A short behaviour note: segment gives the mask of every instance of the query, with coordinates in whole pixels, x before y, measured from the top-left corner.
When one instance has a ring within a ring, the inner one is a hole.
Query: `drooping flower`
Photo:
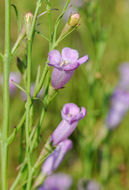
[[[14,84],[13,81],[18,84],[21,82],[21,77],[20,73],[16,72],[11,72],[9,76],[9,85],[10,95],[14,95],[16,91],[16,87],[17,88]],[[0,83],[3,87],[3,75],[1,75],[0,78]]]
[[[62,161],[64,157],[68,150],[70,150],[72,147],[72,141],[68,139],[66,140],[65,140],[58,144],[58,145],[54,151],[45,161],[42,167],[42,171],[43,175],[47,176],[50,175],[58,168]]]
[[[102,189],[101,185],[94,180],[88,180],[86,181],[85,179],[81,179],[78,184],[78,190],[101,190]]]
[[[79,55],[78,51],[67,47],[63,49],[61,55],[60,52],[57,50],[53,50],[49,53],[48,57],[49,61],[48,65],[55,67],[52,73],[51,82],[52,80],[52,85],[55,89],[59,89],[63,87],[71,78],[74,72],[81,64],[85,63],[88,59],[88,55],[86,55],[83,57],[79,59]]]
[[[119,68],[120,78],[120,80],[119,80],[116,88],[111,98],[111,107],[108,114],[106,121],[106,127],[109,129],[113,129],[117,127],[121,122],[129,109],[129,64],[127,63],[123,63],[125,64],[121,64]]]
[[[53,145],[56,145],[62,141],[68,138],[73,132],[77,126],[79,121],[80,120],[84,118],[86,114],[86,110],[83,106],[81,109],[76,105],[72,103],[67,103],[69,104],[65,104],[61,112],[62,118],[62,120],[53,133],[51,137],[51,142],[52,140]]]
[[[43,186],[40,187],[39,190],[67,190],[71,187],[72,183],[72,179],[71,176],[61,173],[58,173],[47,177],[45,181],[44,182]]]

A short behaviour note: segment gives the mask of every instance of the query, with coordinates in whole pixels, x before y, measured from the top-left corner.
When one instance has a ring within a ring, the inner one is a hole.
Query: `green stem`
[[[28,63],[27,68],[27,96],[26,111],[26,123],[25,127],[26,141],[26,153],[27,157],[28,169],[28,177],[31,169],[31,160],[29,150],[29,141],[30,125],[30,114],[31,106],[32,102],[30,94],[31,86],[31,60],[32,46],[32,42],[30,39],[28,42],[28,60],[27,65]]]
[[[7,178],[8,174],[7,172],[8,170],[8,146],[7,141],[8,137],[9,125],[9,107],[10,103],[9,98],[9,72],[11,56],[10,57],[11,37],[11,24],[10,26],[11,20],[11,0],[5,0],[5,49],[4,58],[3,79],[4,80],[3,85],[3,121],[2,136],[1,153],[1,178],[2,190],[7,190],[8,188],[8,182]]]
[[[26,113],[24,113],[24,116],[23,114],[22,118],[17,126],[9,137],[8,140],[8,144],[11,144],[14,140],[16,136],[16,135],[23,125],[25,121],[26,115]]]
[[[27,160],[28,170],[28,175],[27,190],[30,190],[31,188],[31,177],[32,179],[31,174],[32,176],[31,172],[32,168],[31,164],[31,160],[29,147],[30,141],[29,134],[30,136],[30,127],[32,119],[31,116],[31,107],[32,103],[31,96],[31,76],[32,60],[32,46],[35,30],[35,28],[38,12],[41,5],[42,0],[38,0],[37,2],[35,11],[32,23],[32,25],[30,29],[30,31],[28,35],[28,53],[27,70],[27,95],[26,112],[26,123],[25,127],[26,141],[26,148],[27,146],[26,151]]]
[[[23,27],[14,45],[11,51],[11,55],[14,55],[21,42],[24,38],[26,34],[25,31],[25,26],[23,26]]]

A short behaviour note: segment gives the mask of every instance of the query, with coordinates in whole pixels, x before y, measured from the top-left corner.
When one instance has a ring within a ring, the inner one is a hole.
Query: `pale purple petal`
[[[57,127],[53,133],[51,137],[51,141],[53,142],[53,145],[55,145],[68,138],[73,132],[77,126],[77,125],[79,121],[80,120],[84,118],[86,114],[86,110],[83,106],[81,109],[81,110],[80,112],[80,108],[76,105],[72,103],[67,103],[69,104],[65,104],[61,112],[62,117],[63,119]]]
[[[61,112],[62,116],[62,118],[69,122],[69,124],[71,124],[75,121],[78,121],[84,118],[86,114],[86,109],[83,107],[82,107],[80,112],[80,109],[76,105],[72,103],[67,103],[69,104],[65,104]]]
[[[111,107],[108,114],[107,118],[106,123],[107,128],[112,129],[116,128],[120,123],[126,114],[129,109],[129,93],[117,88],[114,93],[111,99]]]
[[[54,67],[54,71],[53,69],[51,80],[53,88],[58,89],[63,88],[66,83],[70,80],[74,72],[75,71],[61,71],[55,68]]]
[[[79,65],[80,65],[88,61],[88,55],[83,56],[82,58],[78,59],[78,61]]]
[[[78,68],[79,67],[79,63],[77,61],[76,63],[70,64],[63,66],[63,70],[66,71],[72,71]]]
[[[71,176],[61,173],[58,173],[47,177],[45,181],[44,182],[43,186],[39,188],[41,189],[39,190],[57,190],[55,189],[60,190],[67,190],[71,187],[72,183],[72,179]]]
[[[58,155],[58,157],[55,162],[54,165],[54,169],[57,169],[62,161],[65,155],[72,147],[72,141],[68,139],[65,140],[58,144],[59,148],[60,146],[60,151]]]
[[[76,121],[71,124],[69,124],[66,120],[62,120],[53,133],[51,137],[51,141],[53,142],[53,146],[54,146],[66,139],[71,135],[77,126],[78,122],[79,121]]]
[[[55,150],[45,161],[42,167],[42,170],[43,174],[47,176],[47,175],[51,175],[55,169],[54,164],[55,166],[55,163],[59,155],[61,150],[59,146],[55,149]]]
[[[79,56],[78,51],[67,47],[65,48],[63,48],[62,51],[62,59],[68,63],[76,63]]]
[[[61,63],[61,56],[59,51],[57,50],[51,50],[53,51],[49,52],[48,57],[49,61],[49,65],[53,66],[57,66],[55,65],[59,66]]]
[[[66,140],[65,140],[58,144],[58,145],[54,151],[45,161],[42,167],[42,169],[43,175],[47,176],[50,175],[58,168],[62,161],[64,157],[68,150],[72,148],[72,141],[68,139]]]

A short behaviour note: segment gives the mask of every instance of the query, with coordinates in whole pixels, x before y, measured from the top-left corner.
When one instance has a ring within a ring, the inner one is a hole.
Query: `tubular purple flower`
[[[17,72],[11,72],[9,78],[9,85],[10,95],[14,95],[15,92],[17,87],[13,84],[13,81],[17,83],[18,85],[21,81],[21,75]],[[3,75],[1,75],[0,78],[0,83],[3,87]]]
[[[120,79],[114,92],[111,98],[111,107],[108,114],[106,121],[106,127],[109,129],[113,129],[117,127],[121,122],[129,109],[129,63],[124,63],[120,65],[119,68]]]
[[[42,167],[42,171],[43,175],[47,176],[50,175],[58,168],[62,161],[64,157],[68,150],[70,150],[72,147],[72,141],[68,139],[66,140],[65,140],[58,144],[58,145],[54,151],[45,161]]]
[[[78,60],[79,56],[78,51],[67,47],[63,49],[61,55],[60,52],[57,50],[53,50],[49,53],[48,57],[49,61],[48,65],[53,66],[54,68],[51,79],[52,85],[55,89],[59,89],[63,87],[71,78],[74,72],[81,64],[85,63],[88,59],[88,55],[86,55],[83,57],[79,59]]]
[[[117,127],[119,125],[123,118],[126,114],[129,109],[129,93],[124,91],[120,89],[116,89],[112,97],[111,102],[111,108],[107,117],[107,119],[106,124],[109,129],[113,129]]]
[[[43,186],[40,187],[39,190],[67,190],[71,187],[72,183],[72,179],[71,176],[61,173],[58,173],[47,177],[45,181],[44,182]]]
[[[57,145],[57,144],[66,139],[71,135],[77,126],[79,121],[80,120],[84,118],[86,114],[86,110],[83,106],[81,109],[76,105],[72,103],[67,103],[69,104],[65,104],[61,112],[62,118],[62,120],[53,133],[51,137],[51,141],[53,144],[53,146]]]

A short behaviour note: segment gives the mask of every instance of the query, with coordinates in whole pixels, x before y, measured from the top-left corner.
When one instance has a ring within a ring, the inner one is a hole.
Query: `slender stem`
[[[23,27],[14,45],[11,51],[11,54],[14,55],[21,42],[24,38],[26,34],[25,31],[25,26],[23,26]]]
[[[14,190],[19,182],[19,181],[21,178],[23,172],[26,166],[26,163],[24,163],[19,172],[13,184],[10,189],[10,190]]]
[[[8,188],[8,179],[7,181],[8,172],[7,174],[8,168],[7,170],[8,164],[8,146],[7,141],[8,137],[9,125],[9,107],[10,103],[9,98],[9,72],[11,56],[10,55],[11,44],[10,41],[11,27],[10,22],[11,24],[11,0],[5,0],[5,49],[4,58],[3,79],[4,80],[3,85],[3,122],[2,137],[1,154],[1,176],[2,190],[7,190]]]
[[[3,63],[3,55],[4,54],[0,53],[0,59]]]
[[[30,94],[31,86],[31,57],[32,47],[32,43],[30,39],[28,42],[28,60],[27,64],[28,62],[27,69],[27,96],[26,111],[26,123],[25,127],[26,141],[26,151],[28,163],[28,175],[29,175],[31,168],[31,161],[29,151],[29,140],[30,124],[30,114],[31,106],[32,102]]]
[[[31,175],[32,171],[31,173],[32,168],[31,163],[30,152],[29,148],[30,140],[29,136],[30,134],[31,120],[32,122],[31,113],[31,107],[32,103],[31,96],[31,76],[32,60],[32,44],[34,36],[35,31],[35,27],[37,18],[38,11],[41,5],[42,0],[38,0],[37,2],[35,11],[32,23],[32,25],[30,29],[30,31],[28,35],[28,53],[27,70],[27,95],[26,112],[26,123],[25,127],[26,141],[26,148],[27,146],[26,151],[27,159],[28,171],[28,175],[27,190],[30,190],[31,188],[31,177],[32,179]]]
[[[8,140],[8,144],[11,144],[14,140],[16,136],[16,135],[23,125],[25,121],[26,115],[26,113],[24,113],[24,116],[23,114],[22,118],[17,126],[9,137]]]

